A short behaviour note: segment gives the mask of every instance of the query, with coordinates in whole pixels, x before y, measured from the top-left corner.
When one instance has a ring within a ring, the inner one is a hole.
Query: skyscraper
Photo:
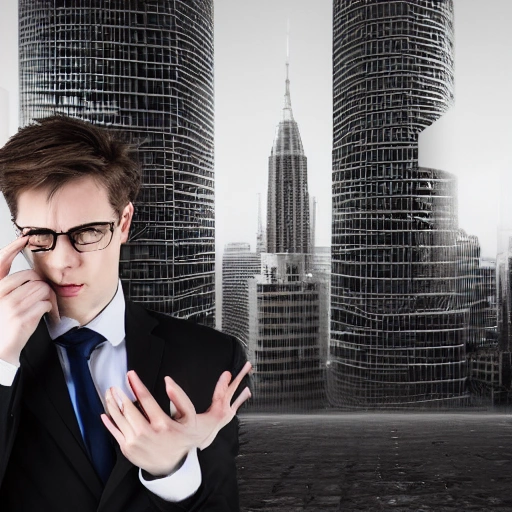
[[[453,176],[441,170],[418,168],[418,137],[420,132],[439,118],[453,102],[453,0],[435,1],[428,0],[383,2],[376,0],[334,0],[333,77],[334,119],[333,148],[333,184],[331,320],[329,397],[335,405],[357,407],[422,404],[459,403],[467,397],[464,387],[466,377],[464,328],[467,316],[466,298],[460,295],[459,253],[457,246],[456,184]]]
[[[459,245],[464,245],[464,252],[473,252],[475,256],[472,260],[467,258],[469,278],[464,281],[471,284],[471,293],[472,299],[470,304],[467,349],[468,371],[468,387],[472,393],[474,402],[478,404],[483,403],[497,404],[501,402],[506,403],[508,392],[510,388],[510,352],[501,351],[498,347],[497,328],[496,271],[496,260],[480,258],[480,248],[476,237],[460,236]]]
[[[182,0],[112,0],[108,2],[93,0],[69,1],[19,0],[20,35],[20,89],[21,124],[57,113],[62,113],[126,132],[133,143],[139,146],[139,158],[143,166],[143,188],[136,204],[131,240],[123,249],[121,257],[121,275],[128,297],[153,309],[214,325],[214,273],[215,251],[214,241],[213,42],[213,0],[190,2]]]
[[[236,337],[246,346],[248,342],[249,326],[248,280],[261,272],[260,254],[251,252],[249,243],[230,243],[225,246],[222,263],[222,331]]]
[[[283,117],[277,128],[269,161],[267,213],[267,253],[310,253],[310,235],[309,200],[307,176],[307,158],[304,153],[298,125],[294,119],[291,106],[290,84],[288,72],[289,66],[287,62],[285,97],[285,104],[283,110]]]
[[[254,389],[253,402],[256,407],[276,410],[280,412],[303,411],[325,406],[325,366],[327,347],[328,311],[327,294],[327,283],[308,274],[306,255],[299,253],[281,253],[277,254],[263,253],[262,258],[262,273],[249,280],[249,332],[248,355],[254,366]]]
[[[269,177],[267,211],[267,252],[261,252],[261,272],[248,281],[249,324],[248,329],[248,356],[254,364],[254,386],[253,407],[282,411],[307,410],[325,405],[325,371],[328,319],[327,284],[310,273],[312,259],[310,235],[309,200],[307,181],[307,161],[303,148],[298,126],[293,117],[290,96],[290,84],[287,64],[283,118],[279,123],[269,159]],[[258,247],[263,238],[259,228]]]
[[[500,381],[504,388],[505,394],[512,396],[512,292],[512,206],[509,199],[509,191],[512,184],[512,177],[506,174],[501,177],[500,190],[500,220],[498,230],[498,247],[496,265],[496,292],[497,314],[497,339],[501,365],[500,372],[501,377]]]

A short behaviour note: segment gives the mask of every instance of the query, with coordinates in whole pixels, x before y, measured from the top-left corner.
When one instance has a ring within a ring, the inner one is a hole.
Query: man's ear
[[[129,232],[134,211],[133,203],[129,202],[124,209],[121,215],[120,221],[121,239],[120,238],[121,243],[125,243],[128,239]]]

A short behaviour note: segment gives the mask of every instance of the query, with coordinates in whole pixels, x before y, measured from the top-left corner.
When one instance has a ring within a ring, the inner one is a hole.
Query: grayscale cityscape
[[[505,340],[509,316],[506,309],[509,277],[504,257],[497,270],[502,273],[501,295],[497,298],[496,261],[481,258],[478,239],[458,227],[457,178],[445,170],[424,168],[418,165],[418,136],[448,110],[454,101],[453,2],[353,2],[334,2],[333,23],[333,99],[332,248],[315,246],[315,202],[309,199],[307,161],[298,126],[292,112],[287,62],[284,108],[269,157],[266,231],[258,231],[255,254],[244,244],[232,243],[225,246],[223,265],[222,330],[242,339],[254,364],[254,410],[304,411],[329,407],[355,409],[429,407],[440,408],[508,404],[510,392],[510,351]]]
[[[317,170],[310,167],[308,142],[300,136],[307,121],[295,116],[294,50],[283,18],[282,46],[273,50],[282,57],[280,102],[282,110],[268,113],[268,122],[276,125],[273,140],[266,132],[257,136],[268,148],[267,165],[260,168],[258,180],[266,180],[266,190],[258,190],[247,175],[244,201],[257,206],[245,238],[216,243],[216,208],[224,199],[216,191],[216,88],[214,8],[224,0],[69,1],[19,0],[19,127],[53,114],[65,114],[120,131],[136,146],[143,171],[143,186],[137,201],[131,236],[121,255],[120,275],[127,297],[152,309],[208,325],[238,338],[253,365],[251,401],[241,411],[240,499],[246,511],[345,510],[512,510],[505,484],[512,459],[512,424],[508,415],[512,402],[512,207],[503,204],[495,258],[485,254],[471,226],[460,223],[458,191],[462,180],[449,169],[420,165],[420,134],[436,124],[455,104],[456,35],[454,0],[332,0],[332,11],[332,138],[330,202],[312,195],[311,184]],[[7,140],[8,93],[0,88],[0,140]],[[329,229],[331,243],[317,243],[319,229]],[[330,225],[320,222],[319,208],[331,209]],[[474,208],[487,208],[476,197]],[[231,211],[232,221],[243,212]]]

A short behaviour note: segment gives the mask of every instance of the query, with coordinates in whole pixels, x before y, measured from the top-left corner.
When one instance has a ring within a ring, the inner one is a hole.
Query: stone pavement
[[[512,415],[477,413],[346,413],[305,416],[241,414],[241,445],[238,466],[241,508],[243,512],[348,511],[512,511]]]

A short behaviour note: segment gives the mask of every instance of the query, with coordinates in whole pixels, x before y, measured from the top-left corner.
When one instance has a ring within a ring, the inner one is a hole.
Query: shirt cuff
[[[19,366],[17,366],[0,359],[0,385],[7,386],[11,386],[14,380]]]
[[[142,475],[142,471],[139,467],[139,478],[142,484],[150,491],[162,499],[169,502],[178,502],[190,497],[196,492],[201,483],[201,471],[196,449],[192,449],[188,454],[182,466],[175,472],[165,477],[153,480],[145,480]]]

